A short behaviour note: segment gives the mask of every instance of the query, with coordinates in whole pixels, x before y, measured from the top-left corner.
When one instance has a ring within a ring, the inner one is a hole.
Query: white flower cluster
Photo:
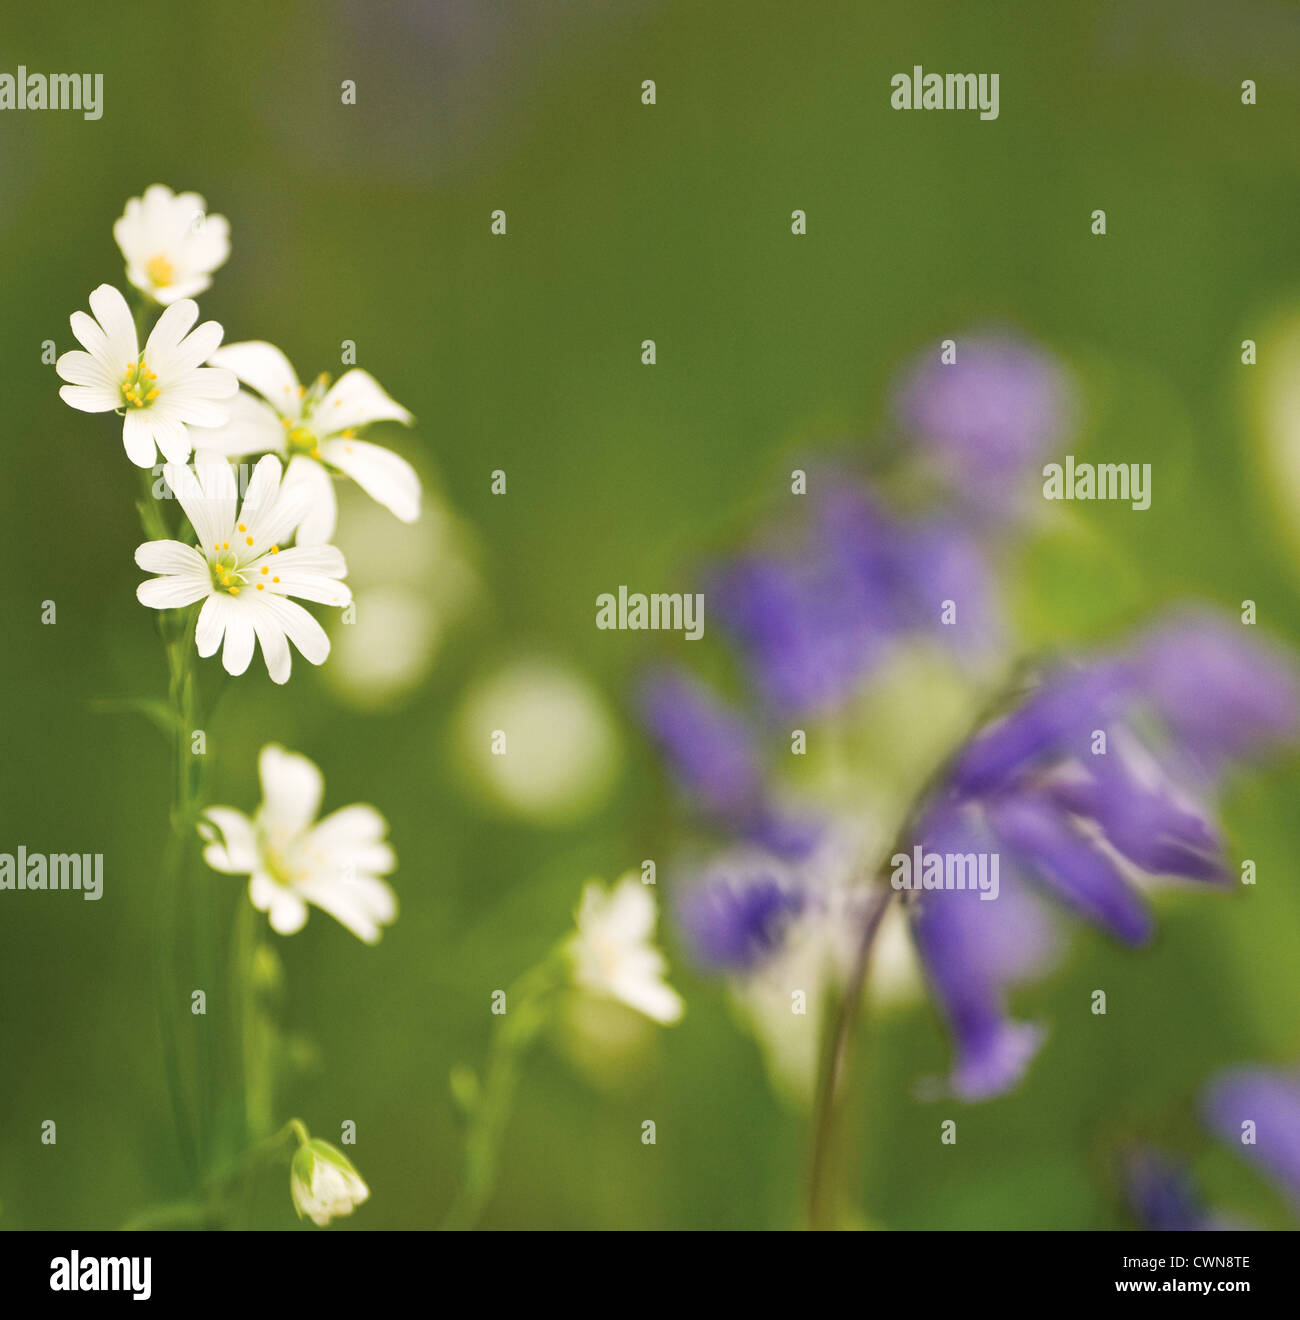
[[[342,607],[351,600],[343,554],[329,542],[336,525],[333,475],[345,475],[406,523],[420,516],[421,486],[413,467],[395,453],[358,438],[358,431],[373,422],[414,420],[367,372],[353,367],[331,386],[323,375],[310,388],[302,386],[284,354],[266,342],[221,345],[224,329],[215,321],[202,322],[191,295],[204,291],[229,253],[229,227],[224,217],[207,215],[203,197],[154,185],[129,203],[114,229],[129,281],[142,298],[136,315],[119,289],[103,283],[89,297],[90,313],[73,312],[69,324],[82,349],[64,353],[56,363],[63,401],[84,412],[114,412],[123,418],[123,445],[132,463],[150,469],[161,454],[165,479],[190,524],[182,540],[152,540],[136,550],[136,563],[157,576],[139,586],[139,601],[155,609],[181,608],[203,601],[196,625],[197,651],[206,658],[221,649],[223,666],[233,676],[245,672],[259,643],[271,679],[284,684],[291,670],[290,642],[312,664],[321,664],[330,650],[325,631],[296,599]],[[231,461],[260,454],[241,504]],[[158,307],[162,311],[140,346],[145,316]]]

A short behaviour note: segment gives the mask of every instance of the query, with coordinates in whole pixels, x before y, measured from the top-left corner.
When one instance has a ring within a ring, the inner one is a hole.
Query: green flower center
[[[156,384],[156,374],[148,369],[145,359],[142,355],[138,362],[130,362],[126,366],[120,388],[124,405],[128,407],[143,408],[152,403],[158,396],[159,390]]]
[[[208,559],[213,583],[215,589],[237,596],[240,589],[246,584],[246,580],[239,567],[239,562],[235,552],[224,549]]]
[[[287,434],[287,446],[290,454],[303,454],[319,458],[319,444],[316,434],[308,427],[300,423],[291,427]]]

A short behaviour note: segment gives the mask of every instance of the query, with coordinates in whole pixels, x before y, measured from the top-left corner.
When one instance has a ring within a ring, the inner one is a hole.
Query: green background
[[[327,807],[373,800],[390,819],[403,915],[373,951],[319,913],[280,949],[288,976],[283,1021],[317,1053],[280,1102],[328,1140],[351,1118],[372,1199],[345,1227],[434,1226],[459,1177],[459,1126],[446,1081],[454,1063],[481,1064],[493,1026],[487,1003],[567,929],[582,881],[673,853],[680,818],[630,714],[629,683],[652,651],[638,635],[595,630],[594,597],[621,584],[675,583],[788,481],[787,452],[833,441],[887,449],[886,392],[901,362],[971,328],[1007,321],[1061,352],[1085,386],[1086,420],[1075,453],[1154,465],[1153,508],[1075,507],[1071,526],[1017,547],[1007,577],[1024,645],[1105,639],[1181,596],[1258,604],[1262,626],[1300,641],[1287,492],[1270,481],[1250,394],[1269,367],[1268,328],[1299,306],[1300,20],[1293,5],[681,3],[47,6],[5,21],[0,68],[104,73],[105,116],[0,114],[0,351],[5,383],[0,848],[105,853],[105,898],[0,893],[0,1226],[111,1228],[151,1203],[183,1197],[153,1022],[149,937],[170,786],[165,745],[139,716],[96,709],[101,698],[160,695],[166,680],[153,617],[135,602],[135,481],[114,420],[65,408],[40,346],[73,347],[66,318],[101,281],[124,283],[110,228],[126,200],[156,181],[201,192],[232,223],[232,256],[199,304],[234,339],[269,338],[307,374],[337,362],[341,340],[419,420],[410,435],[390,434],[467,526],[483,586],[416,692],[360,711],[300,659],[285,690],[257,669],[227,684],[208,732],[213,799],[252,810],[256,749],[272,739],[313,756],[327,775]],[[1224,810],[1234,852],[1259,863],[1255,890],[1165,903],[1156,947],[1135,955],[1081,930],[1061,971],[1022,992],[1016,1007],[1054,1030],[1017,1094],[976,1108],[914,1099],[915,1079],[944,1068],[947,1043],[925,1002],[876,1018],[863,1040],[847,1108],[856,1148],[843,1181],[863,1215],[890,1228],[1109,1228],[1129,1223],[1113,1182],[1113,1150],[1137,1138],[1189,1153],[1214,1203],[1269,1225],[1290,1222],[1275,1194],[1198,1128],[1195,1097],[1216,1066],[1300,1055],[1294,763],[1236,782]],[[798,1223],[807,1122],[775,1098],[719,984],[693,976],[671,928],[665,937],[687,1018],[654,1036],[642,1066],[600,1088],[548,1040],[529,1057],[487,1226],[778,1227]],[[456,747],[455,716],[466,684],[517,653],[560,657],[594,682],[622,723],[625,768],[600,808],[562,826],[503,814],[473,788]],[[913,67],[1000,73],[1000,118],[890,110],[889,77]],[[258,1178],[244,1225],[294,1225],[279,1170]],[[223,942],[242,889],[196,864],[190,883],[209,890]],[[219,990],[188,1031],[225,1030],[229,1013]],[[1239,364],[1243,338],[1260,340],[1260,367]],[[1244,77],[1259,80],[1259,105],[1239,103]],[[937,1140],[946,1117],[960,1121],[956,1148]],[[1097,987],[1110,997],[1106,1018],[1086,1011]],[[658,365],[640,365],[641,339],[657,340]],[[508,212],[508,236],[489,235],[494,208]],[[790,235],[792,209],[808,212],[808,236]],[[640,104],[642,79],[656,79],[658,104]],[[1094,208],[1107,210],[1108,234],[1089,233]]]

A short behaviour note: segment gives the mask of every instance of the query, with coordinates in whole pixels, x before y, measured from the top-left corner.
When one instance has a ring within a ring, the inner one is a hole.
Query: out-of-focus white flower
[[[312,664],[321,664],[330,652],[329,640],[320,624],[289,596],[342,607],[352,599],[342,579],[348,570],[341,552],[334,546],[280,547],[301,523],[310,494],[305,488],[282,488],[280,460],[268,455],[258,462],[237,515],[235,473],[224,460],[202,462],[194,470],[174,463],[164,466],[165,478],[195,529],[198,547],[171,540],[150,541],[136,548],[135,561],[144,570],[163,575],[141,583],[136,592],[141,603],[155,609],[181,608],[203,599],[195,630],[199,655],[209,657],[224,643],[221,662],[232,676],[246,672],[258,641],[271,679],[282,685],[291,671],[290,641]]]
[[[307,483],[313,490],[312,510],[299,535],[305,545],[329,540],[338,516],[330,475],[334,469],[353,479],[365,492],[404,522],[414,522],[420,514],[421,484],[412,465],[392,451],[357,438],[357,429],[385,419],[410,425],[414,417],[392,399],[366,371],[353,367],[331,386],[323,375],[309,388],[301,385],[291,363],[279,349],[261,340],[227,345],[211,355],[213,365],[230,369],[244,385],[262,397],[240,394],[227,425],[204,436],[204,447],[232,458],[259,452],[276,452],[290,461],[286,481]]]
[[[190,428],[217,428],[228,422],[231,400],[239,388],[235,374],[226,369],[201,365],[219,345],[224,331],[219,323],[209,320],[194,328],[199,307],[187,298],[168,306],[153,326],[142,354],[132,313],[122,293],[106,283],[92,291],[89,302],[94,318],[79,310],[70,317],[71,330],[86,351],[72,350],[60,356],[55,365],[58,376],[68,383],[60,388],[60,397],[72,407],[85,412],[121,412],[124,418],[123,441],[128,457],[139,467],[152,467],[158,449],[169,462],[183,463],[189,458],[195,437]]]
[[[291,1162],[290,1183],[291,1197],[299,1219],[306,1215],[318,1226],[326,1226],[333,1218],[347,1215],[369,1198],[369,1189],[352,1163],[338,1148],[320,1139],[312,1139],[299,1146]]]
[[[565,945],[572,964],[574,982],[582,989],[599,996],[616,999],[662,1024],[677,1022],[684,1012],[682,997],[663,980],[668,966],[662,953],[652,942],[657,916],[655,898],[634,872],[624,876],[611,892],[596,880],[586,884],[576,916],[577,930]]]
[[[458,740],[473,780],[490,800],[508,811],[543,824],[566,824],[594,810],[605,799],[621,767],[622,751],[618,731],[599,692],[584,677],[556,661],[529,658],[513,661],[475,685],[468,693],[458,715]]]
[[[209,807],[199,832],[207,842],[203,858],[215,871],[250,876],[249,896],[255,907],[268,913],[271,927],[282,935],[299,931],[307,920],[309,903],[327,912],[365,943],[377,943],[382,927],[397,919],[397,898],[382,877],[396,869],[396,856],[385,838],[388,823],[376,809],[363,803],[344,807],[317,822],[324,789],[323,775],[312,760],[269,743],[258,756],[263,801],[252,819],[232,807]]]
[[[228,221],[221,215],[208,216],[204,198],[195,192],[176,194],[163,184],[153,184],[141,197],[128,200],[124,213],[114,224],[113,234],[126,262],[126,276],[132,285],[163,306],[205,291],[211,285],[211,272],[227,261],[230,249]]]

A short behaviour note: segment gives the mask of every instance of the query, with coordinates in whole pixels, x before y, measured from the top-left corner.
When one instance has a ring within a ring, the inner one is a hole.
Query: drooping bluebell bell
[[[1023,930],[1023,916],[1002,901],[1027,881],[1128,945],[1150,939],[1155,925],[1140,882],[1142,875],[1222,885],[1227,879],[1222,838],[1213,818],[1211,794],[1228,760],[1261,754],[1268,743],[1294,738],[1300,718],[1300,699],[1293,670],[1265,645],[1227,633],[1217,619],[1195,614],[1161,626],[1124,653],[1055,669],[1019,705],[978,733],[958,755],[917,830],[917,844],[934,853],[997,853],[1001,862],[1003,897],[989,904],[971,891],[925,890],[912,905],[917,944],[954,1039],[953,1092],[971,1100],[999,1094],[1019,1082],[1038,1040],[1005,1013],[1006,990],[1021,972],[1014,959],[1004,965],[999,955],[1004,945],[1021,958],[1030,957],[1037,938]],[[1193,686],[1166,682],[1173,640],[1199,679]],[[1206,717],[1192,708],[1198,703],[1235,713],[1230,721]],[[1216,778],[1203,773],[1212,762]]]

